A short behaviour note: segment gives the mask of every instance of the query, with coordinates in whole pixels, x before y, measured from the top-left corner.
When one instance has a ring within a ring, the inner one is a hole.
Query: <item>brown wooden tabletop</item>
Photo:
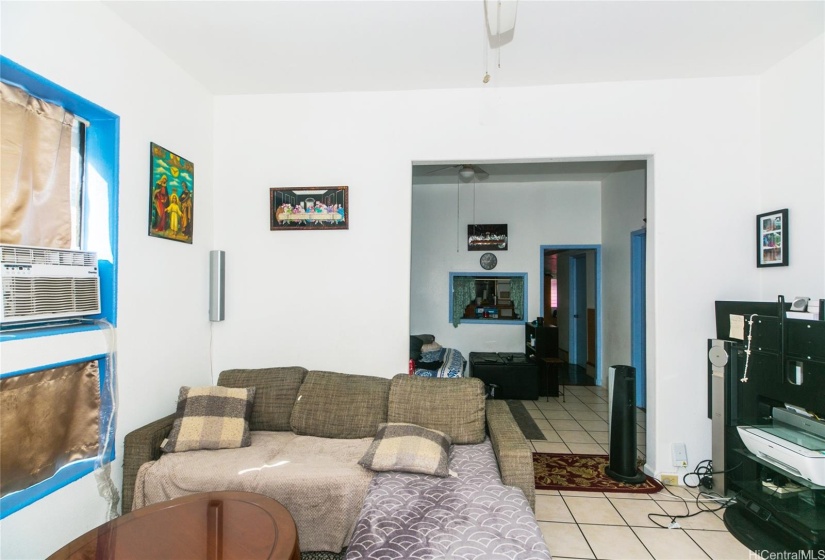
[[[300,560],[301,556],[295,523],[289,512],[278,502],[259,494],[244,492],[207,492],[184,497],[144,507],[110,521],[88,532],[49,556],[48,560],[167,559],[251,560],[255,559]]]

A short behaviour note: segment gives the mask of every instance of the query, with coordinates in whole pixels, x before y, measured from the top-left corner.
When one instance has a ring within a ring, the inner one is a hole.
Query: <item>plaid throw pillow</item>
[[[249,446],[251,442],[249,423],[256,388],[229,388],[216,386],[200,387],[185,387],[180,388],[176,415],[170,435],[160,448],[167,452],[179,452],[192,450],[237,448]]]
[[[451,439],[447,434],[412,424],[402,423],[381,423],[372,444],[359,462],[362,466],[375,471],[395,471],[428,474],[443,477],[449,476],[448,462]]]

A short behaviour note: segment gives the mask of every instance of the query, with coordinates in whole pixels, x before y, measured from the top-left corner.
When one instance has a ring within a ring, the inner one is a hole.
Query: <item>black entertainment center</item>
[[[821,479],[825,462],[825,301],[820,300],[816,315],[795,319],[790,306],[780,295],[776,303],[727,301],[716,301],[716,338],[708,340],[709,363],[708,390],[709,416],[713,421],[713,476],[704,478],[701,485],[721,495],[735,498],[735,503],[725,510],[724,521],[731,533],[752,550],[814,553],[814,559],[825,549],[825,482]]]

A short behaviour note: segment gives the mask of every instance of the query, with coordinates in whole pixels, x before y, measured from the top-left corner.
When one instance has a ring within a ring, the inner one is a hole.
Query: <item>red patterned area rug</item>
[[[609,464],[609,457],[605,455],[591,455],[540,453],[534,452],[533,457],[535,476],[535,488],[541,490],[566,490],[604,492],[654,493],[663,489],[662,485],[647,475],[644,483],[636,485],[617,481],[607,475],[604,470]]]

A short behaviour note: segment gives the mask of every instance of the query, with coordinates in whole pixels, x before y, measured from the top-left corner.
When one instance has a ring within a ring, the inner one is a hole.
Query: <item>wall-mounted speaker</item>
[[[223,321],[225,318],[225,252],[221,250],[210,250],[209,287],[209,320],[214,322]]]

